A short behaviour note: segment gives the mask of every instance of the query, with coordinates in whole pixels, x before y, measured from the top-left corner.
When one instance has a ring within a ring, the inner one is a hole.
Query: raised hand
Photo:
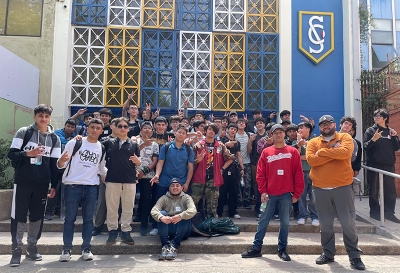
[[[380,129],[376,130],[374,136],[373,134],[372,141],[376,142],[374,141],[377,141],[380,137],[381,139],[382,133],[384,131],[379,131],[379,130]]]

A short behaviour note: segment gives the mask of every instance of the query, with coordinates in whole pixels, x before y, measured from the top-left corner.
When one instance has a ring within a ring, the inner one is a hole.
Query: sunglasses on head
[[[127,129],[130,127],[127,125],[118,125],[117,128],[122,129],[122,128]]]

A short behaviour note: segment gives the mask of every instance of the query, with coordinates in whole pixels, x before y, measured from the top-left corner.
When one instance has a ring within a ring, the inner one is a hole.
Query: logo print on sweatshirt
[[[279,160],[289,158],[289,160],[292,156],[292,154],[290,153],[284,153],[286,154],[279,153],[278,155],[274,155],[270,156],[267,157],[268,161],[268,163],[272,163],[271,162]]]
[[[99,161],[99,154],[98,154],[94,152],[93,153],[88,150],[83,150],[85,151],[79,151],[80,159],[82,161],[92,162],[93,164],[97,164]]]

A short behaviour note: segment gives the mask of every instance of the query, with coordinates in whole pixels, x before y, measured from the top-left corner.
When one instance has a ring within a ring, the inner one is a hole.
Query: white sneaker
[[[319,226],[320,224],[318,219],[313,219],[312,221],[312,225],[315,226]]]
[[[235,219],[241,219],[241,216],[238,214],[236,214],[232,217]]]
[[[159,229],[156,228],[152,229],[149,233],[149,235],[155,236],[158,235],[158,230]]]
[[[305,223],[305,218],[299,218],[297,222],[299,225],[304,225]]]
[[[63,250],[61,255],[59,259],[60,262],[66,262],[70,261],[71,257],[71,250],[66,249],[64,250]]]
[[[94,260],[93,259],[94,257],[89,248],[86,249],[82,251],[82,256],[83,260],[88,261]]]

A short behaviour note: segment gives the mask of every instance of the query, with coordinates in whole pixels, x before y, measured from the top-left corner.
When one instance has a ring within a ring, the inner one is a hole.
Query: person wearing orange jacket
[[[333,117],[329,115],[323,115],[319,120],[320,136],[312,139],[308,142],[306,152],[306,160],[311,167],[310,176],[313,186],[315,197],[315,202],[319,217],[321,233],[321,241],[323,252],[316,260],[316,264],[326,264],[334,261],[334,257],[336,253],[335,244],[335,237],[333,225],[336,214],[340,221],[342,228],[345,247],[349,257],[351,266],[355,269],[364,270],[365,266],[361,260],[360,255],[362,251],[358,247],[358,236],[355,223],[356,215],[354,202],[355,194],[352,188],[353,174],[351,163],[352,152],[354,147],[353,140],[349,134],[336,132],[336,124]]]

